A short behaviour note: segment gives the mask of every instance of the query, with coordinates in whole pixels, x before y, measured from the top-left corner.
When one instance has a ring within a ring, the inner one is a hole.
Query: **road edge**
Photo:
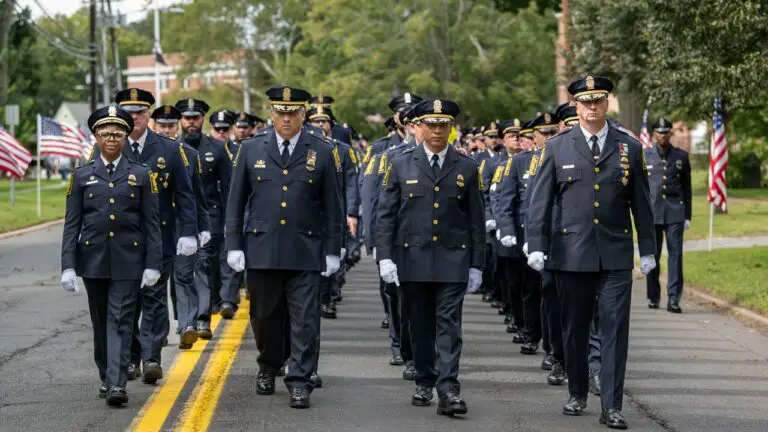
[[[4,240],[13,237],[29,233],[35,231],[51,227],[60,224],[64,222],[64,218],[54,220],[35,225],[4,233],[0,233],[0,240]]]

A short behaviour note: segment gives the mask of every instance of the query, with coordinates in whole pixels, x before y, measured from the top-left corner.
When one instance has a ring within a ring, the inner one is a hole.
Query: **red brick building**
[[[165,56],[166,65],[160,65],[160,89],[162,93],[167,93],[178,89],[193,90],[216,85],[227,84],[242,87],[242,67],[232,55],[222,55],[219,61],[200,66],[206,72],[197,72],[187,77],[181,76],[180,71],[184,62],[182,54],[170,54]],[[155,60],[154,55],[142,55],[140,56],[128,56],[127,61],[127,67],[123,72],[129,87],[136,87],[155,93]]]

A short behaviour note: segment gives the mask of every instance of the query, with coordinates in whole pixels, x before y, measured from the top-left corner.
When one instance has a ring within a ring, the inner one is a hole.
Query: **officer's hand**
[[[244,252],[239,250],[232,250],[227,252],[227,262],[230,267],[236,272],[242,272],[245,268],[245,259]]]
[[[200,247],[204,247],[209,243],[211,239],[211,235],[210,231],[203,231],[199,233],[198,238],[200,246]]]
[[[654,255],[647,255],[640,258],[640,269],[643,274],[647,275],[656,267],[656,263]]]
[[[517,241],[515,236],[511,236],[507,235],[509,236],[504,236],[500,241],[503,247],[511,247],[517,244]]]
[[[486,230],[488,232],[492,231],[492,230],[496,229],[496,221],[492,219],[491,220],[487,220],[485,224]]]
[[[397,285],[395,286],[400,286],[397,271],[397,267],[391,259],[384,259],[379,262],[379,267],[380,275],[383,281],[387,283],[393,283]]]
[[[180,237],[177,243],[177,255],[189,256],[193,255],[197,250],[197,240],[193,235],[188,237]]]
[[[525,242],[522,249],[524,254],[525,254],[526,258],[529,257],[528,248],[528,244],[529,243]]]
[[[351,216],[347,216],[347,225],[348,225],[351,236],[357,238],[358,220],[356,217]]]
[[[684,230],[686,230],[690,229],[691,225],[691,221],[689,220],[685,220],[684,223]]]
[[[541,271],[544,267],[545,260],[546,258],[543,252],[538,251],[534,251],[529,254],[527,264],[533,269],[537,271]]]
[[[61,286],[65,291],[78,293],[80,292],[80,288],[77,282],[77,277],[74,269],[65,269],[61,275]]]
[[[326,270],[320,274],[324,277],[329,277],[338,271],[340,267],[340,258],[337,256],[328,255],[325,257],[326,263]]]
[[[482,271],[476,268],[469,268],[468,293],[474,293],[478,291],[482,284],[483,274],[482,276]]]
[[[161,274],[159,271],[151,269],[145,269],[143,273],[142,280],[140,288],[147,286],[152,286],[156,284],[160,278]]]

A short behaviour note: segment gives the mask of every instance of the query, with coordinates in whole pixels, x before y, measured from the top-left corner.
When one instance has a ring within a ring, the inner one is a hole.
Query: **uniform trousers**
[[[600,377],[602,383],[601,402],[602,409],[622,409],[624,381],[627,361],[632,278],[631,270],[621,270],[611,271],[604,270],[596,272],[577,272],[555,271],[556,284],[562,307],[562,322],[566,370],[569,380],[569,392],[571,396],[585,401],[589,390],[589,366],[588,362],[590,329],[596,304],[599,318],[598,322],[601,345],[600,349],[602,361]]]
[[[463,344],[462,333],[462,321],[463,301],[467,288],[467,282],[451,283],[401,282],[404,301],[410,312],[410,327],[414,366],[416,371],[415,384],[436,387],[439,395],[461,391],[458,379],[460,357]]]
[[[667,292],[670,303],[678,303],[682,295],[684,281],[683,274],[683,241],[684,223],[677,223],[661,225],[655,225],[656,235],[656,251],[655,256],[656,264],[656,268],[650,272],[646,279],[647,283],[647,296],[649,300],[657,302],[660,300],[661,290],[659,278],[660,278],[660,262],[664,238],[666,238],[668,257],[668,277]]]
[[[556,279],[552,272],[545,270],[540,271],[541,289],[542,333],[543,343],[545,352],[551,355],[559,362],[564,365],[565,361],[563,342],[563,336],[561,320],[562,309],[556,283]]]
[[[155,285],[143,287],[138,293],[139,300],[136,304],[136,311],[134,318],[133,340],[131,346],[131,363],[138,364],[142,361],[152,361],[160,363],[162,346],[165,339],[168,335],[170,326],[168,304],[168,281],[173,272],[173,257],[163,257],[161,276]]]
[[[261,371],[274,373],[283,366],[285,358],[286,330],[286,316],[290,330],[290,356],[287,374],[284,381],[289,389],[302,387],[310,391],[315,387],[310,377],[317,364],[318,353],[317,348],[319,318],[318,293],[320,281],[320,272],[311,271],[247,269],[247,285],[250,296],[250,320],[259,353],[257,360]]]
[[[499,276],[502,292],[505,292],[504,298],[506,302],[505,306],[512,315],[514,320],[514,324],[522,329],[524,325],[523,299],[521,293],[523,286],[523,275],[524,269],[519,258],[501,257],[501,255],[498,259],[496,272]]]
[[[523,263],[519,260],[516,262],[525,265],[525,275],[526,283],[522,283],[522,302],[524,329],[524,333],[528,342],[537,346],[542,339],[542,278],[539,273],[527,266],[527,262]]]
[[[174,277],[171,284],[176,286],[176,296],[175,309],[177,312],[178,325],[182,330],[188,327],[195,327],[199,309],[199,298],[195,278],[195,263],[197,258],[194,256],[175,255],[173,259],[174,263]]]
[[[589,347],[589,356],[588,358],[590,377],[597,375],[599,376],[601,368],[601,355],[600,353],[601,345],[599,333],[599,306],[596,298],[592,322],[590,326]]]
[[[93,329],[94,345],[94,358],[101,380],[106,381],[107,388],[114,386],[126,387],[127,371],[130,360],[133,331],[133,322],[136,312],[137,296],[140,286],[141,280],[116,280],[83,278],[88,298],[89,310]]]
[[[483,270],[483,282],[480,291],[487,294],[492,295],[493,299],[498,300],[497,293],[495,290],[494,279],[495,261],[494,259],[493,244],[487,241],[485,248],[485,262],[488,263]]]

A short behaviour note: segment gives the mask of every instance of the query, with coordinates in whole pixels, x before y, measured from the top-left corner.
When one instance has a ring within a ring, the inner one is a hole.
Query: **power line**
[[[41,4],[40,0],[34,0],[35,3],[41,11],[45,17],[46,17],[67,34],[70,30],[66,28]],[[72,41],[76,42],[76,44],[69,44],[72,45],[87,45],[87,43],[84,39],[80,39],[72,36]]]
[[[91,53],[92,51],[83,50],[65,45],[57,38],[51,35],[38,26],[33,20],[26,20],[27,24],[29,24],[31,28],[48,42],[56,48],[65,53],[78,59],[85,61],[91,61],[96,58],[83,53]],[[23,12],[23,9],[14,0],[14,4],[19,12]]]

